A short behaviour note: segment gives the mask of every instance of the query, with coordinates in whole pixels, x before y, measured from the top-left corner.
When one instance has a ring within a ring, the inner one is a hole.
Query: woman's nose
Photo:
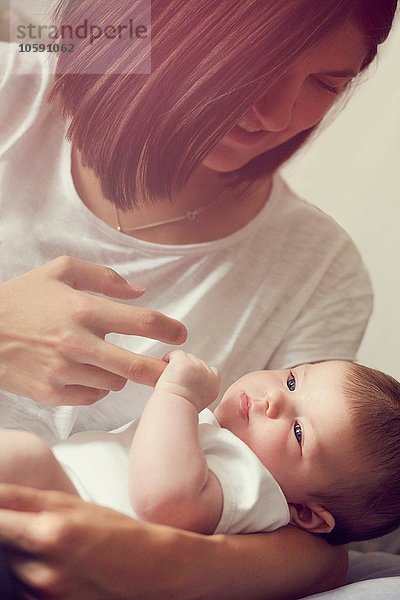
[[[257,119],[266,131],[275,132],[285,131],[288,127],[291,122],[293,110],[299,91],[293,86],[281,79],[260,99],[253,105],[252,109]]]

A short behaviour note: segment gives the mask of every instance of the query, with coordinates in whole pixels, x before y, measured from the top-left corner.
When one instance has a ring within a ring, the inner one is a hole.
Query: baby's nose
[[[270,419],[278,418],[281,414],[284,408],[284,393],[280,390],[270,390],[266,393],[265,400],[265,413]]]

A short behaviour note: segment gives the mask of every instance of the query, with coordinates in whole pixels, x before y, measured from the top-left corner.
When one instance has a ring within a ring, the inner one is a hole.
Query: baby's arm
[[[208,469],[206,460],[200,443],[198,427],[198,413],[214,401],[218,395],[220,382],[218,372],[199,359],[181,351],[174,351],[169,356],[169,363],[157,383],[155,389],[144,410],[133,440],[130,459],[130,496],[133,508],[140,518],[202,533],[213,534],[221,515],[223,498],[218,480]]]

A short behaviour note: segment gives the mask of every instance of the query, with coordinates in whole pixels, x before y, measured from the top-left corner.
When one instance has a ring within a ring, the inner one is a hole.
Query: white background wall
[[[359,361],[381,369],[400,379],[400,14],[397,23],[381,53],[377,64],[370,72],[366,80],[358,85],[349,103],[325,131],[283,170],[288,180],[300,194],[335,218],[353,238],[359,249],[371,274],[375,292],[375,309],[359,352]]]
[[[400,15],[398,15],[397,24],[381,54],[377,66],[372,68],[366,81],[358,85],[349,103],[330,126],[283,171],[290,183],[300,194],[332,216],[350,233],[360,250],[372,277],[375,293],[375,309],[359,353],[359,361],[386,371],[400,380],[400,141]],[[43,14],[43,6],[56,0],[11,0],[12,5],[31,14]],[[0,7],[8,4],[8,0],[0,0]]]

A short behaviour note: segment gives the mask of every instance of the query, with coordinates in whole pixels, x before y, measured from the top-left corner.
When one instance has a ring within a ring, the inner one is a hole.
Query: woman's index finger
[[[98,264],[67,256],[63,256],[52,261],[51,266],[59,280],[76,290],[93,292],[116,298],[136,298],[141,296],[145,291],[145,287],[139,284],[130,283],[115,270],[107,266]]]
[[[179,321],[173,318],[167,316],[158,311],[119,302],[112,301],[99,297],[92,297],[94,301],[93,304],[94,314],[90,317],[95,329],[103,334],[110,333],[118,333],[128,335],[133,335],[153,339],[172,344],[181,344],[187,339],[187,331],[184,325]]]
[[[162,360],[148,356],[140,355],[105,341],[98,340],[98,344],[101,344],[95,353],[96,355],[94,359],[90,358],[90,362],[103,369],[121,376],[133,382],[154,387],[159,377],[165,369],[166,363]]]

